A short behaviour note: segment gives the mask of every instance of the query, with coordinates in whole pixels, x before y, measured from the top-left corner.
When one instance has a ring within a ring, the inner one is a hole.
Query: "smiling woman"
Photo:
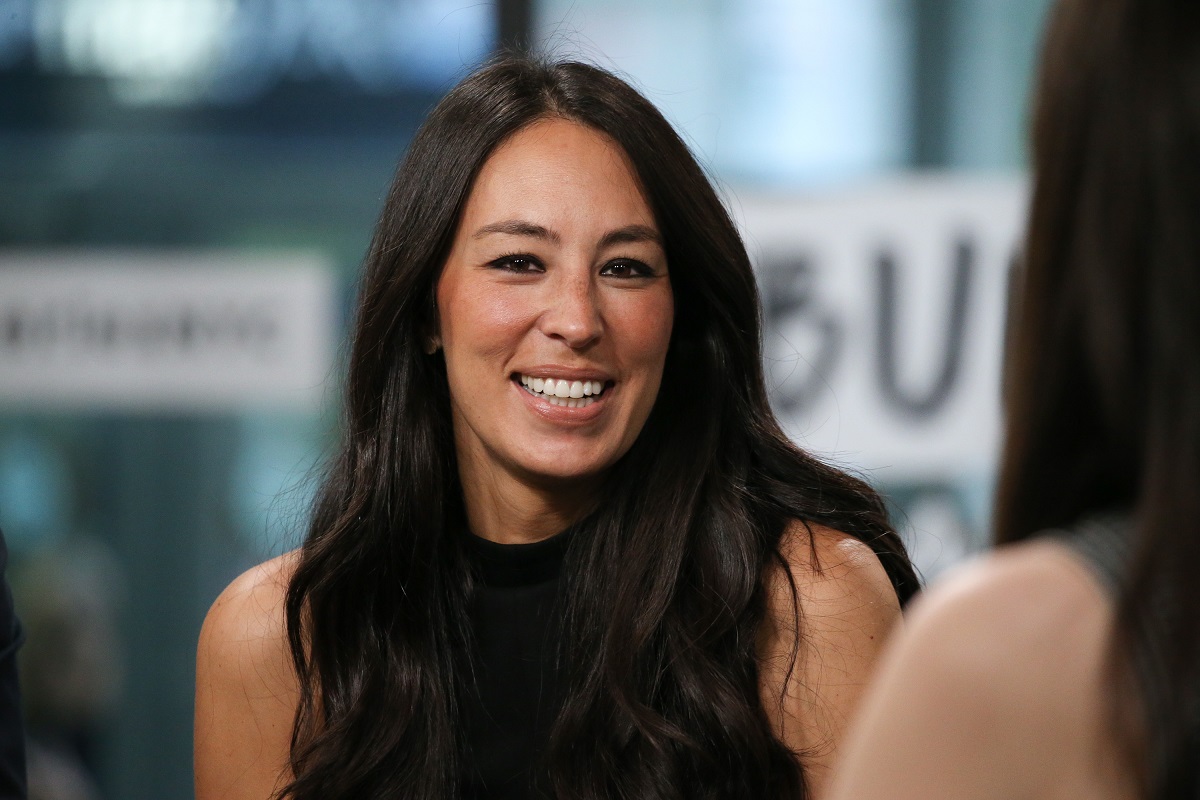
[[[431,113],[398,172],[368,255],[347,380],[345,443],[329,471],[304,547],[239,577],[214,604],[201,634],[197,676],[196,777],[198,798],[702,798],[820,798],[829,763],[884,637],[917,584],[903,548],[872,489],[804,454],[783,436],[769,407],[762,372],[757,290],[743,243],[699,165],[657,110],[624,82],[592,66],[506,58],[468,77]]]
[[[634,169],[617,144],[598,131],[559,117],[533,122],[496,149],[476,179],[438,285],[438,336],[444,349],[455,440],[470,526],[477,535],[504,542],[542,539],[573,523],[573,509],[516,522],[496,518],[484,494],[507,498],[509,507],[537,509],[547,504],[539,497],[521,495],[561,492],[561,484],[578,484],[581,496],[600,489],[595,480],[627,452],[641,430],[657,397],[673,325],[673,299],[666,257],[652,212],[643,197]]]

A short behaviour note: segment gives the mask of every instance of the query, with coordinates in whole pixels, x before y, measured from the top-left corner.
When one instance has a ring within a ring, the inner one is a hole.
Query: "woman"
[[[1192,0],[1062,0],[1055,12],[1044,48],[1033,141],[1036,178],[1024,275],[1019,276],[1006,376],[1007,431],[997,498],[996,537],[1005,546],[933,589],[914,609],[904,634],[890,649],[840,768],[835,798],[1196,798],[1200,789],[1200,731],[1196,571],[1200,555],[1200,314],[1200,7]]]
[[[438,105],[415,137],[389,194],[368,258],[350,360],[344,446],[324,485],[303,549],[243,575],[218,599],[204,626],[198,659],[196,751],[198,798],[566,797],[570,798],[819,797],[832,752],[883,637],[916,584],[904,551],[870,488],[807,457],[785,439],[769,409],[762,374],[757,290],[742,242],[703,172],[661,114],[626,84],[595,67],[508,58],[470,75]]]

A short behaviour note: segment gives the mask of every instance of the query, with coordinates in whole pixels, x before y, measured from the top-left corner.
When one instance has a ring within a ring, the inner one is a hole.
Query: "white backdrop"
[[[0,253],[0,407],[26,408],[206,411],[256,408],[314,410],[323,398],[336,340],[333,274],[324,260],[309,254],[143,252],[127,253],[100,251]]]
[[[895,501],[921,566],[931,575],[982,543],[985,536],[993,470],[999,435],[999,377],[1009,273],[1018,255],[1026,205],[1026,181],[1020,177],[972,177],[931,175],[895,178],[833,193],[809,196],[737,194],[731,202],[759,274],[765,308],[767,368],[777,410],[795,440],[826,459],[861,472]]]

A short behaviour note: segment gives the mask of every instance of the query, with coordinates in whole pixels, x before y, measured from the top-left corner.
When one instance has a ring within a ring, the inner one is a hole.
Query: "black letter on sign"
[[[970,240],[962,237],[956,245],[956,255],[942,363],[932,387],[922,396],[914,396],[900,388],[897,376],[897,268],[893,254],[885,250],[878,256],[878,302],[877,353],[880,384],[885,400],[913,419],[924,420],[934,416],[949,397],[959,373],[964,349],[964,332],[970,287],[975,264],[975,248]]]
[[[828,386],[840,355],[843,336],[842,327],[832,310],[820,306],[817,296],[817,273],[808,257],[800,256],[791,259],[768,262],[760,273],[763,289],[765,328],[765,354],[769,385],[776,408],[785,413],[794,413],[805,409],[815,398],[820,388]],[[796,349],[801,339],[809,345],[803,355]],[[801,369],[800,361],[807,364],[808,369]]]

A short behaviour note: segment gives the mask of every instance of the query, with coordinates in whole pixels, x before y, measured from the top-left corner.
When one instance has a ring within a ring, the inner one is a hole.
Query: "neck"
[[[553,536],[585,516],[594,505],[597,493],[597,480],[551,483],[514,475],[498,467],[482,468],[470,463],[471,459],[459,459],[459,469],[468,524],[475,535],[496,542],[508,544],[533,543]]]

